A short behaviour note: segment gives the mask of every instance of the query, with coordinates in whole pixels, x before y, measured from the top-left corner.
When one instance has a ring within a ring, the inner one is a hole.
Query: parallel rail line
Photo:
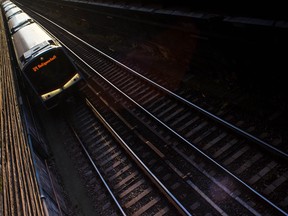
[[[54,23],[37,14],[37,20],[42,21],[49,30],[65,43],[68,49],[76,56],[82,59],[77,61],[80,67],[86,68],[88,80],[89,85],[99,89],[89,96],[93,99],[100,92],[108,94],[123,108],[129,113],[129,117],[138,121],[137,126],[142,122],[142,128],[150,129],[149,136],[153,136],[150,132],[153,131],[155,136],[162,139],[165,147],[162,151],[172,152],[179,164],[173,165],[174,171],[179,173],[191,187],[204,197],[205,193],[198,189],[199,186],[194,184],[190,170],[195,169],[201,170],[202,174],[207,176],[226,192],[247,210],[254,215],[265,213],[273,215],[280,214],[287,215],[287,194],[282,195],[287,185],[287,153],[282,151],[227,122],[157,84],[142,76],[116,61]],[[228,207],[216,205],[217,200],[213,195],[205,200],[222,214],[226,214],[219,209],[224,208],[229,211]],[[240,190],[221,182],[221,173],[226,176],[230,183],[237,186]],[[174,160],[170,159],[168,163],[173,164]],[[184,168],[190,163],[189,169]],[[186,161],[183,165],[179,161]],[[276,157],[281,154],[281,159]],[[197,161],[202,165],[197,166]],[[165,157],[168,157],[166,152]]]
[[[154,189],[154,185],[157,180],[149,171],[145,166],[129,148],[125,143],[113,130],[95,109],[91,103],[87,102],[92,111],[101,121],[97,120],[93,115],[89,109],[83,107],[70,117],[73,119],[73,130],[86,155],[100,177],[103,183],[109,192],[112,198],[118,207],[120,212],[124,215],[138,215],[142,213],[147,214],[158,214],[178,215],[179,214],[175,208],[166,199],[166,198]],[[142,170],[141,172],[135,165],[135,161]],[[150,180],[142,174],[143,170],[150,179]],[[120,142],[123,149],[119,148],[119,143],[117,147],[117,142]],[[167,191],[163,186],[159,185],[160,189]],[[86,135],[89,127],[89,136]],[[185,215],[190,215],[186,210]],[[102,125],[104,122],[106,130]],[[179,210],[183,212],[180,206]],[[154,183],[150,183],[151,179]]]

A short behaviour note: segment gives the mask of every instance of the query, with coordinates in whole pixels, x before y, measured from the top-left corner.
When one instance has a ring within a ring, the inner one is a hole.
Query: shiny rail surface
[[[104,186],[110,195],[111,199],[115,204],[111,206],[117,206],[119,209],[114,211],[124,215],[155,214],[178,215],[179,213],[166,199],[161,193],[159,193],[154,185],[158,182],[150,172],[150,179],[143,175],[143,171],[148,173],[143,164],[131,150],[126,145],[113,130],[95,109],[87,100],[88,108],[80,104],[77,109],[75,107],[67,119],[69,119],[72,130],[77,139],[81,144],[81,148],[88,159],[91,167],[93,167],[94,173],[98,175],[96,178],[100,178]],[[190,215],[188,212],[184,213],[180,208],[184,215]],[[92,178],[92,172],[89,179],[96,179]],[[84,167],[88,167],[88,165],[81,165]],[[76,153],[75,158],[80,153]],[[112,211],[113,207],[108,209]],[[106,209],[104,212],[108,213]]]
[[[281,214],[286,214],[285,203],[287,196],[281,196],[281,190],[287,183],[287,176],[286,172],[287,168],[287,153],[286,153],[238,128],[225,121],[170,91],[153,82],[142,76],[139,80],[139,74],[100,52],[72,34],[68,33],[58,26],[57,30],[53,30],[56,36],[60,37],[74,54],[88,62],[82,65],[91,69],[97,74],[89,73],[90,80],[95,79],[95,83],[101,87],[104,92],[112,94],[119,103],[124,104],[126,109],[130,109],[130,112],[140,120],[146,122],[147,128],[157,130],[158,136],[163,137],[167,145],[176,146],[178,150],[182,149],[181,155],[186,154],[186,161],[196,152],[228,175],[244,188],[245,193],[241,195],[245,197],[246,190],[258,197],[265,203],[271,206],[271,212],[275,211]],[[215,176],[215,171],[206,173],[210,176]],[[275,179],[273,181],[274,176],[281,176],[281,180]],[[229,192],[239,194],[239,191]],[[79,46],[79,40],[83,45]],[[280,155],[281,159],[276,158]],[[63,30],[62,34],[58,33]],[[217,181],[216,177],[213,181]],[[245,205],[249,205],[249,201]]]

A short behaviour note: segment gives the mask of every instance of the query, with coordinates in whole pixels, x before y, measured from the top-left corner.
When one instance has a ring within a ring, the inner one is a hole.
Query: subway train
[[[17,61],[19,67],[23,76],[28,81],[30,90],[32,89],[33,95],[40,99],[41,102],[47,110],[57,106],[68,93],[71,92],[76,83],[82,79],[82,77],[76,66],[71,59],[70,59],[62,45],[51,35],[46,31],[36,22],[20,8],[9,0],[2,3],[2,8],[6,18],[7,26]]]

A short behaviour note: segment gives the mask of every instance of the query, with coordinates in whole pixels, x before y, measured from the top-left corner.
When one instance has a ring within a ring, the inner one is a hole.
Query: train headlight
[[[65,89],[66,89],[75,83],[80,79],[80,76],[78,72],[77,74],[72,77],[63,87]]]
[[[55,90],[54,90],[45,94],[41,95],[42,100],[45,101],[53,97],[61,92],[63,90],[60,88]]]

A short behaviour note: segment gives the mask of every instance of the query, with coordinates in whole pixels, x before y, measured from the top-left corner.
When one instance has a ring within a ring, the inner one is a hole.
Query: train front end
[[[81,77],[75,66],[68,57],[61,46],[56,48],[53,48],[39,54],[32,59],[27,63],[23,69],[23,73],[38,96],[39,96],[45,107],[49,109],[55,106],[62,100],[64,96],[68,95],[72,91],[71,87],[81,79]]]
[[[30,85],[30,89],[32,89],[34,93],[42,102],[47,109],[55,107],[63,99],[61,97],[71,91],[70,88],[82,78],[75,64],[72,62],[59,42],[29,17],[18,14],[13,17],[9,22],[9,31],[11,32],[13,45],[15,52],[18,64],[24,76]]]

